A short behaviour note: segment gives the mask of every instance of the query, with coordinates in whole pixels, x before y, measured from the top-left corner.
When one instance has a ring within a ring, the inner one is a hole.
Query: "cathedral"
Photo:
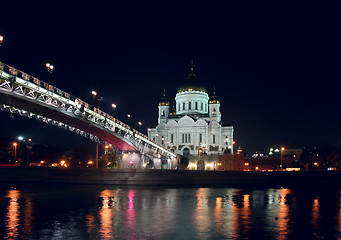
[[[194,71],[192,62],[191,70],[185,81],[178,87],[175,99],[175,104],[171,107],[164,90],[163,96],[158,107],[158,125],[154,128],[148,129],[148,136],[155,141],[163,145],[172,151],[189,159],[189,166],[193,165],[190,169],[199,169],[198,165],[201,157],[203,166],[202,169],[208,169],[212,170],[216,169],[216,161],[211,159],[217,159],[218,155],[226,153],[233,154],[233,126],[222,126],[221,120],[220,103],[214,91],[210,98],[206,87],[198,78]],[[211,167],[207,167],[211,164]]]

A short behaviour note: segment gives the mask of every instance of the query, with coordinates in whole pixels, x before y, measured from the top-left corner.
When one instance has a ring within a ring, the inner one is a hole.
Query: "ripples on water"
[[[340,189],[334,189],[319,191],[308,190],[272,189],[204,188],[121,187],[70,186],[66,185],[36,186],[9,186],[0,188],[0,238],[7,239],[158,239],[341,239],[341,214]]]

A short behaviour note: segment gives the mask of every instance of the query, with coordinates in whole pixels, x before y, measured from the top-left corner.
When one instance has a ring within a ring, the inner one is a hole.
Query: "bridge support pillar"
[[[122,155],[122,162],[121,167],[125,169],[129,168],[136,169],[142,169],[143,167],[142,159],[141,158],[139,153],[135,152],[123,152]]]

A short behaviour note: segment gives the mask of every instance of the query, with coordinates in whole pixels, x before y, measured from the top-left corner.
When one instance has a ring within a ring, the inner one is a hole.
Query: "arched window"
[[[191,102],[189,102],[189,110],[191,110]]]
[[[185,102],[183,102],[183,112],[185,109]]]
[[[198,102],[195,102],[195,110],[198,110]]]
[[[164,116],[165,114],[165,110],[163,108],[161,111],[161,116]]]
[[[203,111],[203,102],[201,102],[201,111]]]

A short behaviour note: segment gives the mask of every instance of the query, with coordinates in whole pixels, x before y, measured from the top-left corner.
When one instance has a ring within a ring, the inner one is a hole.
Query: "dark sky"
[[[131,123],[143,122],[144,130],[157,125],[157,107],[164,87],[169,100],[173,101],[178,86],[186,77],[189,72],[190,60],[194,59],[195,71],[202,82],[206,84],[211,93],[215,85],[217,95],[220,99],[223,125],[232,124],[235,129],[235,142],[247,151],[262,151],[272,147],[300,147],[336,143],[341,140],[340,76],[341,56],[340,21],[336,6],[313,2],[303,3],[280,1],[259,2],[233,1],[222,4],[207,1],[203,3],[191,2],[160,1],[155,3],[124,1],[90,1],[59,3],[60,1],[32,3],[36,1],[5,1],[1,3],[0,33],[5,39],[0,49],[0,60],[40,79],[47,81],[47,73],[44,66],[47,61],[55,65],[51,84],[92,104],[91,90],[97,90],[104,98],[103,109],[109,112],[111,103],[117,103],[116,117],[126,122],[126,113],[132,114]],[[2,137],[13,137],[19,134],[31,135],[38,141],[64,146],[89,143],[88,141],[66,131],[20,117],[10,118],[8,113],[1,112],[0,117],[3,124]]]

